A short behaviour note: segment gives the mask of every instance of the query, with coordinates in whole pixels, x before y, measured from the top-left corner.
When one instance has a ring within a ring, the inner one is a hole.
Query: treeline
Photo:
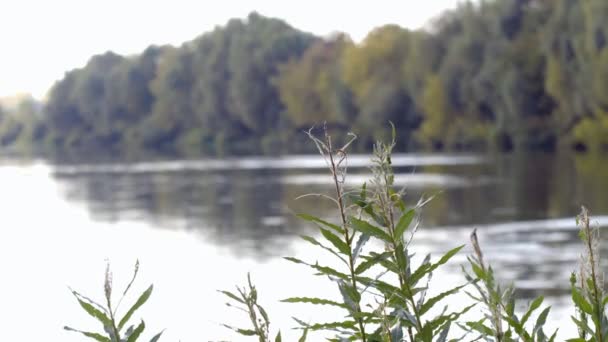
[[[393,25],[376,28],[361,43],[354,43],[345,33],[322,38],[298,30],[281,21],[253,13],[243,20],[236,19],[179,47],[153,46],[136,56],[121,56],[110,52],[93,57],[84,68],[71,71],[53,87],[36,128],[30,136],[35,145],[50,151],[105,152],[116,155],[138,155],[144,153],[183,155],[248,153],[297,151],[304,136],[298,132],[325,121],[335,135],[353,130],[359,134],[359,149],[386,134],[388,120],[396,124],[404,149],[471,149],[554,148],[561,145],[585,149],[604,149],[608,147],[608,0],[488,0],[463,4],[437,18],[424,30],[409,30]]]

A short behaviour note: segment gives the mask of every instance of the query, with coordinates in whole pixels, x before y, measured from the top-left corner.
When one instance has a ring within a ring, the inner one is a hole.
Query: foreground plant
[[[104,287],[105,304],[102,305],[75,291],[70,289],[84,311],[91,316],[99,321],[102,325],[105,333],[90,332],[79,330],[66,326],[65,330],[76,332],[100,342],[133,342],[138,341],[145,328],[145,324],[142,319],[138,325],[130,325],[129,322],[133,315],[149,298],[153,289],[153,285],[150,285],[138,298],[135,302],[124,314],[119,320],[118,311],[123,300],[126,296],[136,279],[139,269],[139,261],[137,261],[134,268],[133,277],[126,287],[116,305],[114,306],[112,301],[113,283],[113,276],[110,270],[109,262],[106,268]],[[159,340],[163,332],[161,331],[152,338],[149,342],[155,342]]]
[[[250,273],[247,276],[247,287],[236,288],[236,293],[224,290],[219,291],[235,303],[226,303],[227,306],[235,308],[247,314],[250,320],[251,328],[238,328],[225,324],[224,326],[244,336],[257,336],[260,342],[270,342],[270,322],[269,317],[266,311],[258,302],[258,294],[256,289],[251,280]],[[280,330],[273,341],[278,342],[282,341]],[[300,340],[301,342],[305,341],[306,337],[306,330]]]
[[[409,246],[418,227],[417,210],[427,202],[422,202],[412,208],[407,208],[403,200],[404,191],[394,190],[394,177],[391,165],[391,153],[395,145],[393,128],[393,141],[388,145],[380,143],[375,144],[372,170],[373,176],[369,188],[364,184],[356,196],[345,190],[345,185],[348,156],[347,149],[354,139],[354,135],[342,148],[336,148],[326,131],[322,140],[308,132],[328,166],[335,190],[334,195],[310,194],[327,199],[335,205],[339,223],[334,223],[306,214],[298,216],[316,224],[324,241],[320,241],[310,236],[303,236],[304,240],[332,254],[344,267],[338,268],[307,262],[291,257],[285,259],[312,268],[316,275],[326,276],[338,286],[342,298],[335,300],[321,298],[299,297],[287,298],[284,302],[330,305],[346,310],[347,314],[343,320],[333,322],[309,324],[297,319],[302,328],[327,331],[336,334],[335,340],[386,341],[447,341],[450,325],[463,313],[469,310],[470,306],[458,312],[449,312],[445,307],[437,316],[430,316],[433,308],[448,296],[460,290],[464,285],[460,286],[431,298],[427,298],[427,290],[433,274],[439,267],[449,261],[463,246],[452,249],[434,263],[428,254],[417,268],[413,264]],[[372,239],[378,240],[384,248],[377,251],[363,252],[365,245]],[[396,277],[396,282],[387,280],[389,273]]]
[[[545,308],[538,316],[531,330],[525,326],[535,311],[541,307],[544,298],[540,295],[530,303],[524,315],[520,317],[515,313],[515,302],[514,289],[512,285],[504,288],[496,281],[492,267],[485,263],[476,232],[472,231],[471,240],[474,254],[468,258],[471,272],[475,277],[463,268],[463,272],[468,280],[472,282],[478,294],[467,293],[473,300],[480,303],[485,307],[484,318],[478,321],[467,322],[465,329],[479,333],[479,338],[487,341],[504,342],[514,341],[535,342],[555,341],[557,330],[550,337],[546,336],[543,328],[546,322],[550,307]]]
[[[572,318],[578,329],[578,337],[567,340],[573,342],[603,342],[608,341],[608,320],[606,316],[605,307],[608,302],[608,296],[604,296],[604,277],[603,273],[600,269],[600,252],[599,248],[600,242],[599,231],[598,227],[591,227],[590,219],[588,210],[583,206],[580,214],[577,218],[577,223],[580,227],[579,235],[584,245],[584,252],[581,256],[578,273],[572,273],[570,281],[571,283],[572,299],[578,314]]]

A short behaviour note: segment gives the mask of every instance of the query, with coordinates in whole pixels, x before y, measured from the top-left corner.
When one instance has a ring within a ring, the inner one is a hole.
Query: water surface
[[[275,326],[292,327],[291,315],[312,321],[331,319],[332,312],[304,306],[278,303],[279,299],[295,295],[325,294],[327,298],[338,294],[334,286],[283,260],[281,256],[294,256],[313,261],[326,258],[297,237],[301,234],[316,234],[313,228],[294,217],[294,213],[306,212],[331,219],[335,216],[329,205],[318,198],[295,199],[305,193],[332,193],[331,180],[322,159],[316,156],[293,156],[280,158],[244,158],[121,164],[54,165],[44,161],[3,161],[0,167],[0,206],[4,223],[0,231],[0,258],[4,276],[0,290],[0,321],[6,322],[8,340],[22,341],[43,340],[78,341],[82,338],[65,332],[60,328],[67,324],[80,328],[97,329],[95,322],[81,314],[66,286],[70,285],[95,298],[101,298],[105,260],[109,258],[115,271],[115,285],[122,286],[129,278],[132,265],[138,257],[142,264],[139,290],[154,281],[155,293],[142,312],[149,327],[167,328],[165,340],[200,341],[235,338],[219,322],[242,322],[240,315],[223,305],[224,299],[215,291],[244,283],[246,272],[251,272]],[[413,206],[421,196],[437,196],[422,211],[422,225],[413,246],[421,254],[442,252],[466,242],[472,229],[477,228],[487,257],[497,268],[502,282],[514,281],[524,301],[542,292],[554,306],[553,325],[568,322],[568,274],[574,269],[580,251],[574,217],[582,203],[589,207],[599,225],[608,226],[608,159],[598,156],[522,153],[498,156],[476,155],[395,155],[396,184],[407,189],[406,200]],[[370,177],[368,156],[350,156],[347,184],[356,188]],[[458,265],[465,261],[466,250],[436,280],[438,288],[463,282]]]

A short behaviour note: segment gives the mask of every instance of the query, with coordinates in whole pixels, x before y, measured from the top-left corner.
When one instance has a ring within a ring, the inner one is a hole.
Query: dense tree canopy
[[[25,140],[46,151],[97,151],[122,156],[156,153],[175,155],[278,152],[299,149],[294,133],[323,122],[342,133],[352,130],[359,134],[362,147],[386,134],[388,121],[393,121],[406,148],[453,149],[553,148],[560,145],[589,149],[608,149],[608,2],[604,0],[486,0],[465,3],[435,19],[425,30],[409,30],[393,25],[378,27],[359,43],[340,33],[322,38],[300,31],[279,20],[253,13],[244,19],[235,19],[178,47],[152,46],[136,56],[121,56],[110,52],[92,57],[85,67],[68,72],[52,89],[41,115],[0,115],[0,142],[3,148]],[[18,112],[31,113],[26,104]]]

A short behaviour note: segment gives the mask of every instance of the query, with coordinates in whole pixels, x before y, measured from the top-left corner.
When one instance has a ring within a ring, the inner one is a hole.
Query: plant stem
[[[115,319],[114,314],[112,310],[110,298],[109,297],[105,299],[107,299],[108,311],[110,315],[110,320],[112,324],[112,327],[111,327],[113,331],[114,337],[116,340],[112,342],[120,342],[120,337],[118,328],[117,328]]]
[[[346,242],[349,248],[348,255],[348,259],[351,282],[354,291],[357,291],[357,284],[355,276],[355,270],[352,252],[352,238],[347,227],[347,223],[344,204],[343,201],[343,192],[338,179],[337,168],[333,155],[334,152],[332,146],[330,137],[326,136],[329,157],[332,175],[334,181],[342,225]],[[362,339],[363,342],[367,342],[367,339],[362,318],[358,316],[357,320]],[[357,313],[362,313],[359,300],[355,302]]]
[[[583,206],[581,214],[581,220],[585,230],[586,240],[589,256],[588,254],[592,281],[593,289],[593,296],[594,312],[596,316],[595,323],[596,321],[596,337],[597,341],[603,341],[602,329],[601,325],[602,319],[602,312],[601,300],[597,283],[596,270],[596,266],[593,243],[593,233],[590,227],[589,218],[587,209]]]

